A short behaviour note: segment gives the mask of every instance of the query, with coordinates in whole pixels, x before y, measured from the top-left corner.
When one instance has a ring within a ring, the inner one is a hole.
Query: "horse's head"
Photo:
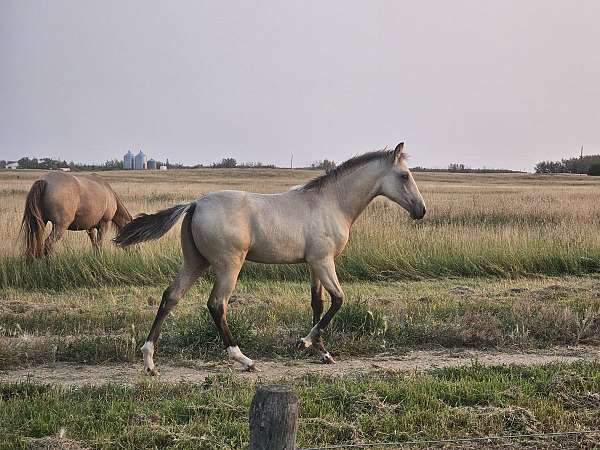
[[[381,180],[381,194],[395,202],[408,211],[412,219],[422,219],[426,212],[426,207],[423,198],[407,165],[404,157],[403,150],[404,143],[400,143],[394,150],[390,167]]]

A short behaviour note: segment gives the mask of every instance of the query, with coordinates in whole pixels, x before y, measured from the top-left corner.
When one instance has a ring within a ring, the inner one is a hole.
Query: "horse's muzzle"
[[[413,206],[410,211],[410,215],[412,219],[418,220],[423,219],[426,213],[426,208],[424,204],[420,204],[418,205],[413,205]]]

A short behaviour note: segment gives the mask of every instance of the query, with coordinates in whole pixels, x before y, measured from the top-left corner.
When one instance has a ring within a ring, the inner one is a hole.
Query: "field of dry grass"
[[[538,275],[585,274],[600,270],[600,201],[600,180],[583,176],[541,176],[522,174],[467,174],[417,173],[416,178],[428,206],[428,214],[423,221],[413,222],[401,208],[384,199],[377,199],[354,226],[348,247],[337,263],[341,279],[421,279],[452,276],[493,276],[508,277]],[[278,192],[299,184],[317,174],[312,171],[257,169],[221,170],[198,170],[162,172],[107,172],[102,174],[112,184],[132,213],[151,212],[182,201],[188,201],[204,193],[221,189],[240,189],[258,192]],[[128,255],[107,245],[104,265],[95,258],[96,272],[103,272],[99,279],[86,276],[80,262],[90,258],[90,247],[86,234],[70,232],[58,248],[56,264],[68,264],[79,276],[63,280],[66,286],[98,285],[142,278],[149,283],[165,281],[164,272],[175,270],[179,261],[178,232],[176,228],[161,241],[144,245],[136,256]],[[0,171],[0,287],[53,287],[26,267],[19,266],[18,228],[26,193],[39,172],[20,171],[14,172]],[[255,274],[257,278],[297,279],[305,277],[304,269],[296,267],[267,268],[255,265],[244,273]],[[56,289],[61,287],[62,274],[52,273],[51,277]],[[159,273],[151,268],[163,265]],[[132,264],[142,264],[136,270]]]
[[[301,400],[300,442],[304,446],[518,433],[598,429],[599,365],[591,358],[600,343],[600,179],[576,176],[559,176],[416,173],[416,177],[429,211],[424,221],[413,222],[401,208],[381,198],[372,204],[356,223],[346,252],[338,260],[338,268],[348,299],[324,336],[332,352],[341,362],[359,358],[379,364],[381,354],[400,359],[413,349],[440,352],[448,359],[469,351],[584,354],[587,362],[526,367],[500,365],[451,368],[407,374],[379,368],[373,374],[329,377],[327,373],[276,380],[291,385]],[[92,387],[42,386],[27,379],[14,384],[14,376],[3,381],[3,375],[34,367],[42,377],[63,365],[73,372],[84,366],[109,367],[116,371],[141,360],[139,350],[155,314],[158,299],[181,261],[177,227],[164,238],[125,253],[108,243],[102,252],[93,253],[86,234],[70,232],[51,259],[28,264],[19,255],[18,229],[27,191],[40,172],[0,171],[0,423],[7,424],[6,448],[29,448],[36,445],[75,445],[79,448],[240,448],[247,444],[247,411],[253,388],[263,380],[243,378],[233,367],[214,364],[227,358],[205,306],[211,279],[200,280],[165,323],[156,363],[190,371],[200,363],[218,368],[201,383],[142,382],[127,386],[104,384]],[[310,352],[299,353],[293,343],[311,327],[308,274],[304,266],[268,266],[249,263],[242,274],[228,313],[232,332],[247,355],[281,369],[292,362],[299,371],[316,359]],[[103,172],[133,214],[154,211],[217,189],[241,189],[264,193],[286,190],[318,174],[311,170],[203,170],[160,172]],[[598,435],[572,436],[570,441],[532,441],[528,444],[560,449],[561,445],[588,446]]]

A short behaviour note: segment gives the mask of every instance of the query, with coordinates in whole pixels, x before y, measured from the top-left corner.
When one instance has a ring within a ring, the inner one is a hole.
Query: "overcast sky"
[[[151,157],[187,163],[211,162],[226,157],[288,165],[291,153],[298,165],[325,158],[341,161],[353,155],[405,141],[411,165],[443,167],[454,161],[474,167],[500,167],[531,170],[536,161],[576,155],[583,144],[587,153],[600,153],[600,0],[399,1],[165,1],[0,0],[0,159],[17,159],[23,156],[51,156],[78,161],[102,161],[141,148]]]

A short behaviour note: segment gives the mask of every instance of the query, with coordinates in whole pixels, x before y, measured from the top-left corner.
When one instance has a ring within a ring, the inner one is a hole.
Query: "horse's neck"
[[[328,187],[328,193],[332,201],[337,204],[339,211],[343,214],[347,221],[350,227],[369,204],[380,192],[380,180],[385,169],[379,164],[370,163],[343,176],[338,179]]]

